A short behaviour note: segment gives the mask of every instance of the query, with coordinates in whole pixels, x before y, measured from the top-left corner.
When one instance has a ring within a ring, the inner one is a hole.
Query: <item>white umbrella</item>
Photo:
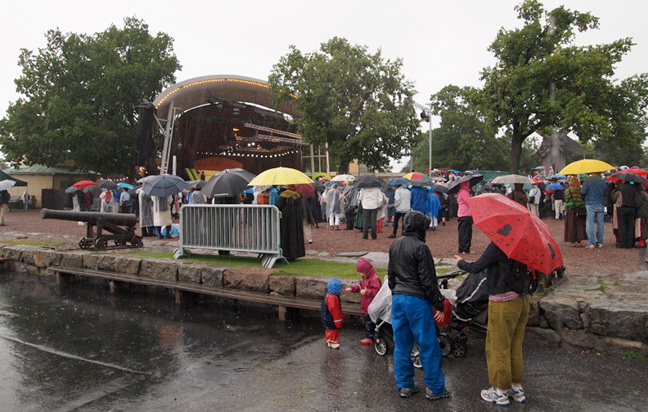
[[[341,174],[332,178],[331,181],[340,182],[350,182],[355,180],[355,176],[347,174]]]
[[[499,176],[495,177],[490,183],[495,184],[530,184],[532,185],[536,183],[530,178],[526,176],[514,174],[508,174],[510,175]]]
[[[7,179],[5,180],[0,181],[0,191],[3,191],[8,189],[9,188],[14,186],[16,182],[12,180]]]

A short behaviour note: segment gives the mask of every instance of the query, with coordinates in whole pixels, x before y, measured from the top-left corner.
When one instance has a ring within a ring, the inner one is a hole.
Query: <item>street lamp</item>
[[[416,102],[414,102],[415,107],[421,110],[421,114],[420,114],[422,121],[427,121],[429,124],[429,164],[428,175],[431,176],[432,172],[432,127],[431,118],[432,108],[432,104],[430,101],[429,108]]]

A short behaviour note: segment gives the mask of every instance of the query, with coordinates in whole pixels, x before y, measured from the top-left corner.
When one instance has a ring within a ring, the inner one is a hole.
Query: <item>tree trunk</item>
[[[519,170],[520,163],[522,150],[522,144],[525,139],[521,134],[514,129],[514,133],[513,137],[511,141],[511,154],[509,170],[509,174],[517,174]]]
[[[348,174],[349,166],[349,164],[350,162],[342,160],[339,165],[338,168],[338,173],[341,174]]]

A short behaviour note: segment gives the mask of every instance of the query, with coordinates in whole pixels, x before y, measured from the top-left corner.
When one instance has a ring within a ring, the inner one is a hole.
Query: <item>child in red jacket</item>
[[[343,286],[341,281],[337,278],[333,278],[328,281],[327,285],[328,293],[322,303],[321,307],[322,319],[325,329],[325,338],[329,348],[338,349],[340,346],[340,331],[343,321],[343,316],[340,301],[340,293]]]
[[[354,293],[361,293],[361,298],[360,311],[365,314],[365,338],[359,342],[364,345],[374,345],[374,334],[376,326],[372,320],[368,313],[368,308],[374,298],[380,289],[382,284],[380,279],[371,263],[367,259],[360,257],[357,263],[357,271],[361,274],[362,278],[358,284],[346,289],[347,292]]]

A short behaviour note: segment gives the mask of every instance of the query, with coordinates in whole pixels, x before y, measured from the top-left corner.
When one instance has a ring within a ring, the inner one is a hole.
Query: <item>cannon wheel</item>
[[[82,237],[79,241],[79,244],[78,244],[81,249],[88,249],[88,245],[86,237]]]
[[[132,246],[137,247],[143,247],[143,243],[142,238],[141,236],[134,236],[131,240],[131,242]]]
[[[95,248],[98,250],[102,250],[107,248],[108,244],[107,240],[104,238],[97,238],[95,241]]]

